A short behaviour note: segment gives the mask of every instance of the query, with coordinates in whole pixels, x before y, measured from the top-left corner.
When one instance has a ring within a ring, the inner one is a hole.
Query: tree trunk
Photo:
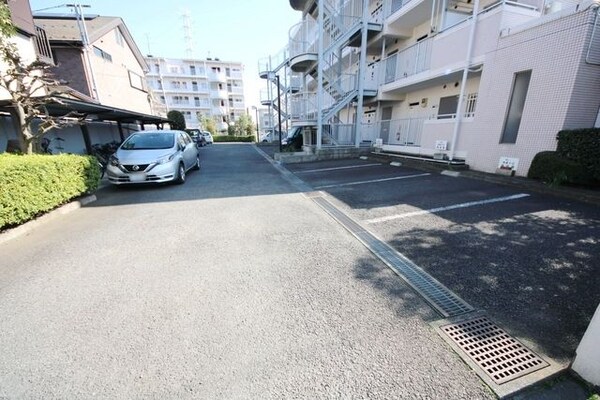
[[[11,114],[16,123],[17,127],[17,134],[21,151],[22,153],[27,154],[33,154],[33,143],[34,135],[32,134],[30,125],[27,123],[25,110],[22,105],[17,103],[14,108],[13,112]]]

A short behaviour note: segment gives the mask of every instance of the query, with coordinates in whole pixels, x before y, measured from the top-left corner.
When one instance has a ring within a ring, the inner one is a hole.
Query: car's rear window
[[[133,134],[124,142],[121,148],[127,150],[139,150],[162,149],[168,149],[174,147],[175,135],[171,133],[163,133],[151,134],[147,133],[145,134]]]

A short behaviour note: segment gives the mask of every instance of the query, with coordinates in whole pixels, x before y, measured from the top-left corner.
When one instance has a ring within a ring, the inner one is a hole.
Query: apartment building
[[[301,21],[290,29],[289,42],[283,50],[259,62],[260,76],[266,79],[265,102],[270,105],[282,103],[281,110],[271,107],[294,125],[317,125],[317,138],[304,137],[307,148],[378,145],[384,151],[413,157],[467,165],[476,170],[526,175],[535,153],[556,148],[556,133],[560,130],[595,126],[599,123],[600,91],[600,32],[597,28],[599,4],[593,1],[557,0],[377,0],[290,0],[290,6],[301,13]],[[294,77],[302,83],[299,91],[285,85],[280,77]]]
[[[163,115],[172,110],[177,110],[184,114],[187,126],[193,128],[200,127],[199,117],[204,116],[210,116],[216,121],[219,131],[226,131],[229,123],[233,123],[242,115],[246,113],[244,97],[244,89],[242,73],[244,67],[238,62],[227,62],[209,58],[205,60],[189,59],[178,59],[149,56],[145,58],[150,68],[146,78],[148,86],[151,91],[155,110]]]

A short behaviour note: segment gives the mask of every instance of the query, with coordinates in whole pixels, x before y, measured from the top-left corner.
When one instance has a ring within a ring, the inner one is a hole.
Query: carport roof
[[[55,96],[50,103],[45,106],[51,116],[61,116],[73,112],[86,115],[91,121],[113,121],[127,123],[160,124],[170,121],[168,119],[158,116],[146,114],[118,108],[75,99]],[[7,111],[12,107],[12,103],[8,100],[2,100],[0,103],[0,111]]]

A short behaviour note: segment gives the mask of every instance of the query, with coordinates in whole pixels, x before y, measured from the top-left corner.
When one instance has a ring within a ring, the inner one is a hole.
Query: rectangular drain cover
[[[505,383],[548,366],[549,364],[484,316],[466,321],[440,326],[441,331],[445,333],[458,347],[498,385]]]

